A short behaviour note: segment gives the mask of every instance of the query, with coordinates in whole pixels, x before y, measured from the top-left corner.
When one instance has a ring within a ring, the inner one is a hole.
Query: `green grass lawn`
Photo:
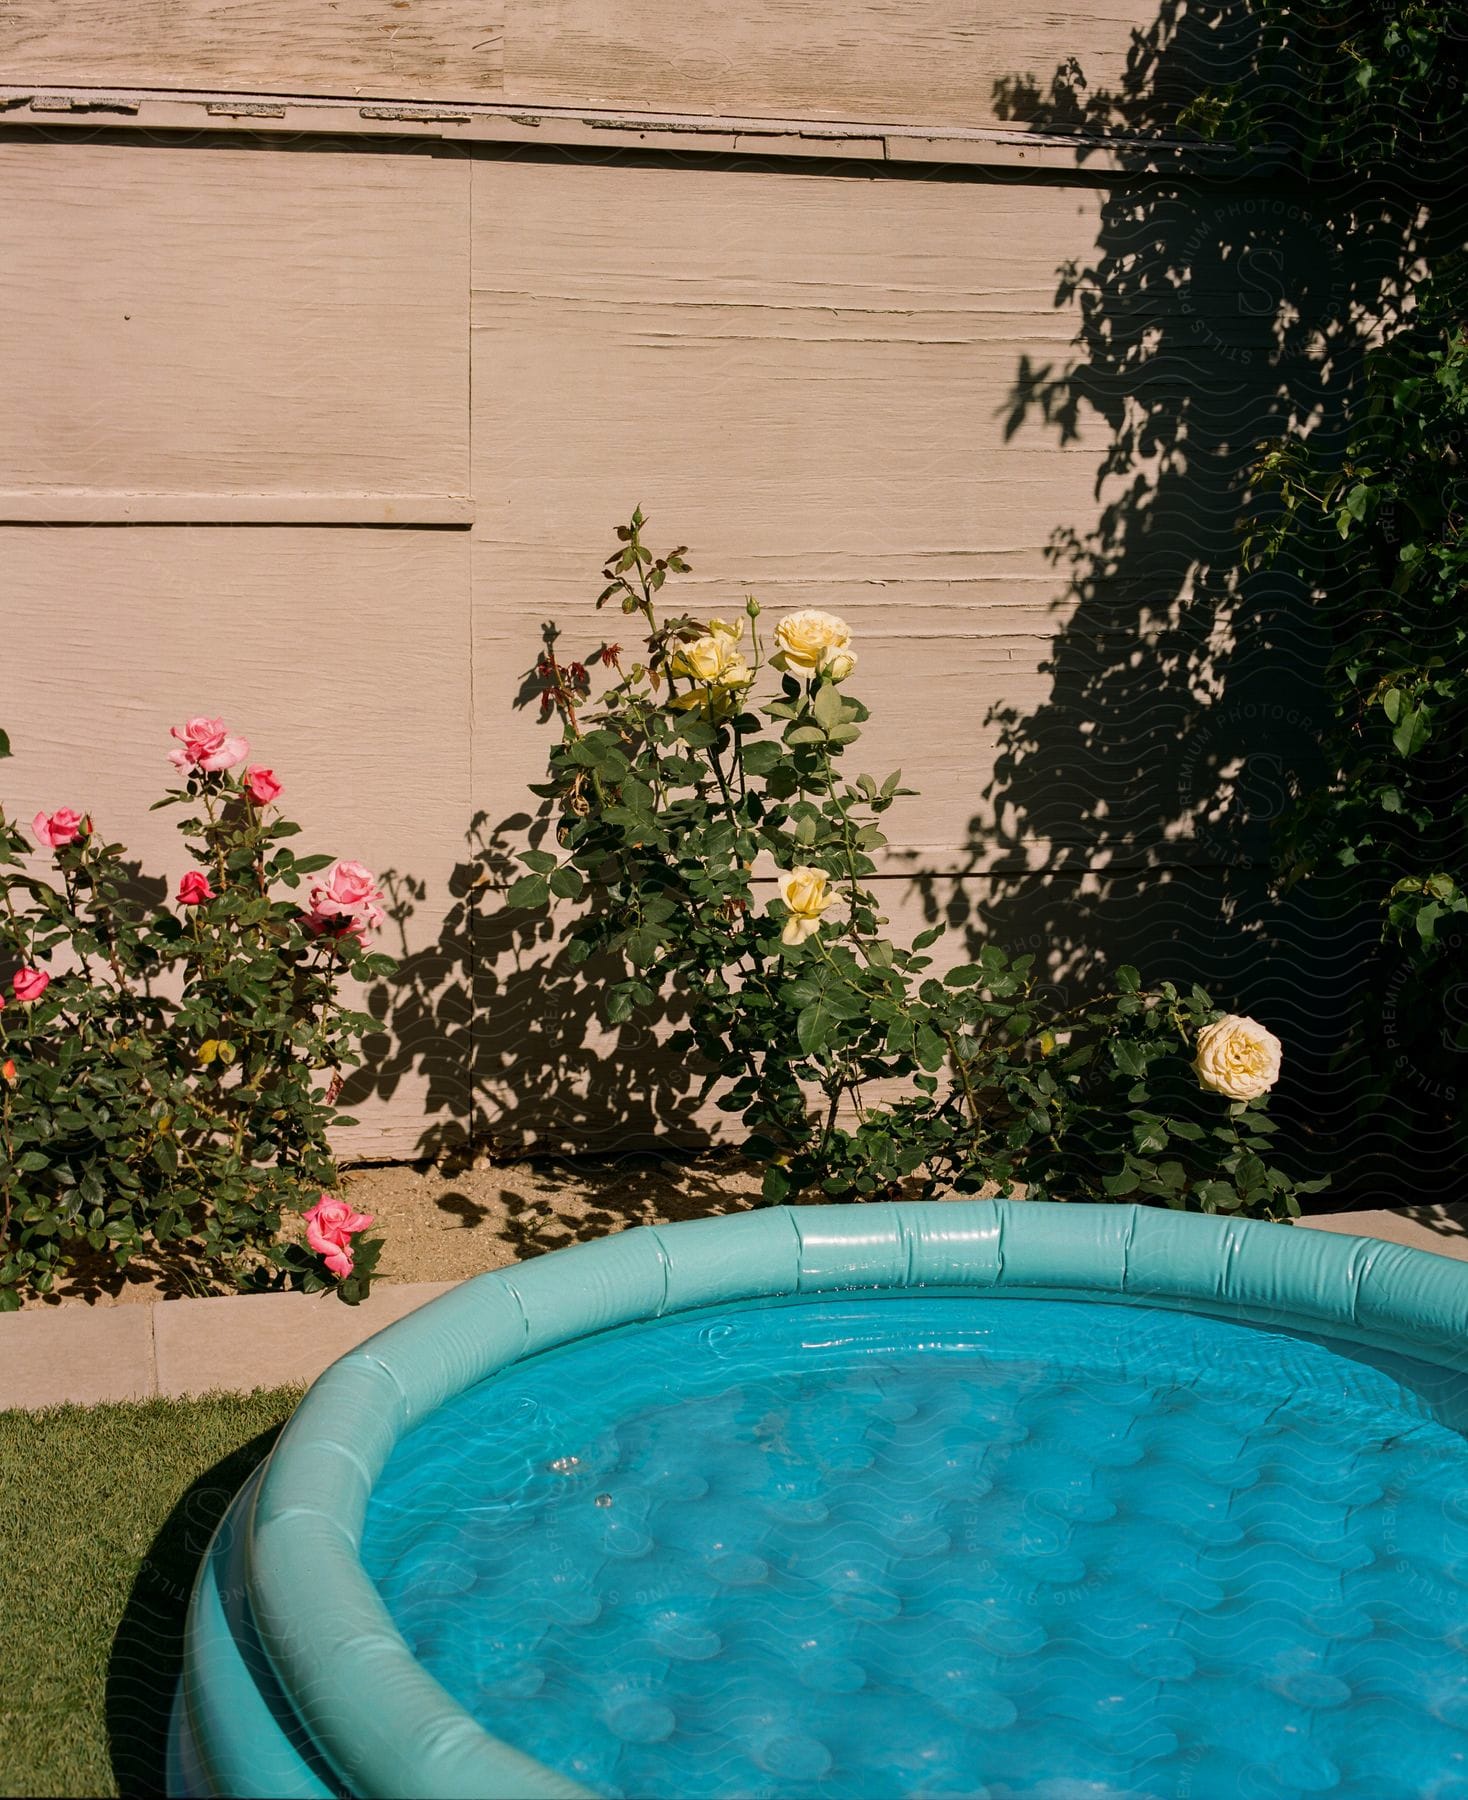
[[[162,1792],[164,1744],[188,1597],[199,1558],[229,1499],[266,1451],[301,1396],[298,1388],[206,1399],[0,1412],[0,1795],[155,1795]]]

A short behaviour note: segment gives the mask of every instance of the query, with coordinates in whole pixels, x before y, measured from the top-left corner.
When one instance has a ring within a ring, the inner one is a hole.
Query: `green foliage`
[[[1334,720],[1324,743],[1326,776],[1283,822],[1278,847],[1285,886],[1308,881],[1377,915],[1387,950],[1343,1053],[1365,1071],[1363,1101],[1383,1130],[1409,1137],[1423,1105],[1448,1107],[1451,1127],[1468,1136],[1461,1071],[1468,1031],[1457,997],[1468,900],[1468,543],[1468,264],[1462,252],[1460,188],[1468,118],[1468,5],[1459,0],[1337,0],[1305,16],[1284,0],[1263,0],[1260,45],[1248,82],[1207,100],[1218,134],[1291,144],[1301,166],[1370,216],[1359,196],[1376,193],[1375,214],[1412,200],[1403,291],[1363,292],[1363,313],[1384,321],[1349,403],[1346,437],[1315,441],[1304,422],[1289,437],[1261,446],[1245,557],[1296,571],[1312,590],[1331,645],[1324,686]]]
[[[943,927],[894,943],[874,884],[887,814],[906,793],[899,776],[846,772],[869,712],[845,687],[856,660],[841,621],[810,613],[782,621],[767,644],[753,598],[739,623],[658,614],[653,597],[687,562],[645,548],[640,511],[618,533],[599,606],[615,599],[646,641],[636,657],[608,643],[580,662],[562,662],[553,630],[538,666],[544,707],[563,723],[540,794],[553,814],[554,830],[527,852],[509,902],[530,908],[585,897],[570,930],[570,953],[613,1027],[639,1013],[673,1018],[672,1049],[698,1058],[718,1107],[741,1118],[770,1202],[809,1195],[848,1199],[994,1191],[1065,1200],[1136,1200],[1201,1211],[1294,1217],[1305,1191],[1272,1161],[1263,1100],[1238,1105],[1202,1088],[1189,1060],[1199,1029],[1218,1015],[1202,990],[1143,989],[1135,970],[1118,969],[1112,993],[1060,1014],[1041,1009],[1032,959],[987,946],[977,962],[942,969],[930,953]],[[599,665],[614,677],[593,701],[589,668]],[[762,703],[754,692],[767,669],[780,677]]]
[[[121,844],[104,840],[87,821],[42,877],[26,834],[0,815],[0,967],[49,973],[49,986],[28,1005],[8,991],[0,1020],[0,1311],[50,1288],[58,1272],[88,1257],[123,1267],[140,1254],[162,1248],[208,1285],[330,1287],[352,1302],[365,1294],[379,1245],[360,1242],[352,1277],[338,1285],[302,1242],[281,1236],[283,1214],[298,1213],[339,1180],[326,1135],[333,1122],[342,1069],[361,1061],[360,1040],[376,1021],[341,1004],[341,977],[389,973],[392,959],[368,953],[351,932],[308,929],[294,890],[333,859],[295,854],[288,844],[301,828],[253,803],[233,775],[195,770],[158,805],[182,807],[181,836],[214,897],[174,911],[148,903]]]
[[[1179,122],[1206,137],[1284,150],[1313,174],[1388,168],[1418,181],[1454,174],[1468,54],[1468,7],[1459,0],[1324,0],[1304,10],[1292,0],[1257,0],[1251,14],[1256,32],[1248,68],[1225,88],[1204,91],[1182,111]]]
[[[1348,450],[1337,466],[1324,466],[1305,441],[1270,446],[1258,470],[1260,486],[1276,493],[1281,510],[1254,542],[1265,559],[1288,558],[1327,578],[1320,603],[1330,618],[1334,648],[1326,676],[1336,715],[1331,785],[1311,795],[1288,823],[1282,846],[1291,883],[1326,868],[1348,871],[1362,898],[1380,907],[1384,929],[1422,967],[1445,955],[1444,924],[1467,910],[1464,852],[1468,839],[1468,783],[1463,779],[1468,730],[1468,547],[1463,535],[1468,483],[1461,447],[1468,439],[1468,337],[1458,328],[1449,337],[1396,344],[1376,356]]]
[[[1434,338],[1425,334],[1399,338],[1374,357],[1346,455],[1335,465],[1301,439],[1270,446],[1259,468],[1260,488],[1272,490],[1281,510],[1256,540],[1261,556],[1294,561],[1309,570],[1333,643],[1325,680],[1334,718],[1325,743],[1329,776],[1283,820],[1278,845],[1283,883],[1315,882],[1375,913],[1398,970],[1370,986],[1346,1047],[1368,1072],[1362,1099],[1383,1132],[1408,1138],[1425,1095],[1460,1141],[1468,1132],[1459,1067],[1468,1039],[1459,999],[1468,897],[1468,550],[1462,531],[1468,503],[1463,446],[1468,440],[1468,338],[1456,323]],[[1430,321],[1440,297],[1428,293],[1423,307]]]

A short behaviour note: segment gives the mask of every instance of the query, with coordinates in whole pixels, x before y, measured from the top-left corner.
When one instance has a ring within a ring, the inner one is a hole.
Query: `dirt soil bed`
[[[477,1167],[453,1176],[401,1166],[364,1168],[349,1172],[344,1195],[357,1209],[372,1214],[386,1241],[379,1269],[382,1278],[405,1281],[456,1280],[628,1227],[747,1210],[759,1197],[759,1177],[747,1164],[726,1155],[708,1154],[676,1160],[628,1157],[613,1163],[539,1162]]]

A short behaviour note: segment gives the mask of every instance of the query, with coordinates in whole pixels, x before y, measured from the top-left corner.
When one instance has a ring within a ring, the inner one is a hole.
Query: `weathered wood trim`
[[[127,492],[94,488],[0,490],[0,524],[253,524],[468,527],[474,521],[474,500],[468,494],[352,493]]]
[[[1112,176],[1187,170],[1217,172],[1237,160],[1227,147],[1185,140],[820,120],[467,103],[450,106],[417,100],[363,103],[289,95],[270,98],[201,92],[186,94],[143,89],[104,93],[82,88],[46,89],[0,85],[0,126],[43,126],[56,133],[105,127],[149,133],[266,132],[300,135],[402,137],[468,144],[649,151],[927,165],[966,165]]]

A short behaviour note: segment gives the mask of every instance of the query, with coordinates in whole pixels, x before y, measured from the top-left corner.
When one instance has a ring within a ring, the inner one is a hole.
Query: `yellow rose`
[[[836,616],[813,609],[802,609],[782,619],[775,628],[776,651],[771,658],[772,665],[783,671],[809,676],[821,671],[835,652],[848,652],[851,635],[848,625]],[[833,675],[834,679],[844,679],[843,675]]]
[[[722,622],[714,621],[714,629],[694,641],[680,644],[669,657],[670,673],[710,686],[746,686],[752,677],[744,657],[736,647],[738,635],[727,627],[719,628]]]
[[[683,677],[699,685],[694,692],[674,697],[669,704],[680,710],[706,706],[715,714],[731,711],[740,694],[753,680],[753,675],[742,653],[736,647],[743,632],[743,621],[733,625],[715,619],[706,634],[691,642],[680,644],[670,656],[668,664],[670,675]]]
[[[838,683],[845,681],[854,671],[857,664],[857,653],[847,648],[825,650],[822,654],[820,664],[820,672],[829,676],[832,681]]]
[[[1203,1086],[1236,1101],[1247,1101],[1262,1095],[1276,1083],[1280,1073],[1282,1049],[1279,1039],[1257,1022],[1244,1016],[1228,1015],[1199,1031],[1194,1067]]]
[[[776,878],[779,893],[790,913],[782,929],[782,941],[788,945],[799,945],[818,931],[823,913],[836,899],[835,893],[830,890],[827,876],[824,872],[805,866],[798,866],[788,871],[781,871]]]
[[[671,709],[680,711],[705,710],[711,719],[727,719],[738,710],[742,689],[723,686],[700,686],[689,692],[671,697],[667,704]]]

